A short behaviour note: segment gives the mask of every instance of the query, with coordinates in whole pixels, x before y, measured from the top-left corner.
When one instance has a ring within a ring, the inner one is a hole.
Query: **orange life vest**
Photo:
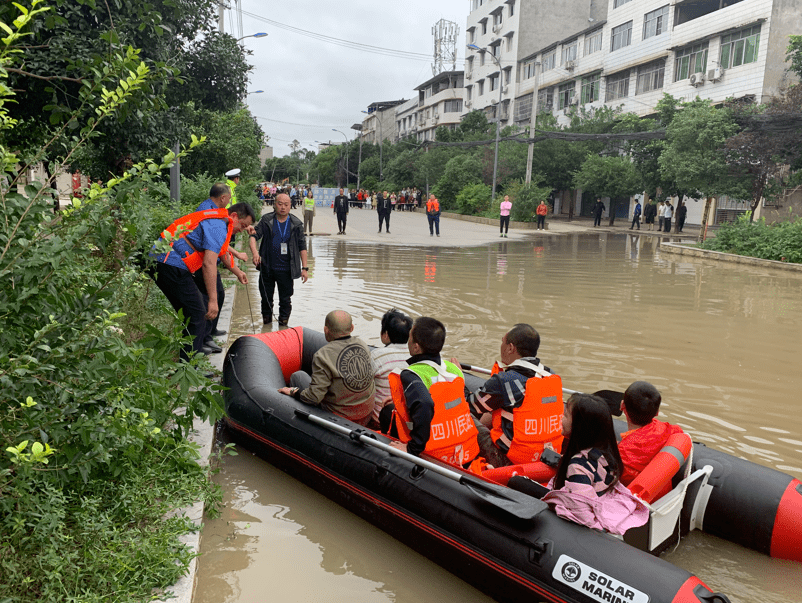
[[[234,226],[234,220],[229,218],[228,210],[223,208],[218,208],[198,211],[189,214],[178,219],[165,229],[161,235],[163,239],[173,239],[178,228],[183,227],[177,238],[184,238],[196,228],[205,219],[222,219],[227,221],[227,233],[225,241],[218,254],[219,258],[228,255],[233,264],[233,258],[229,251],[229,245]],[[190,272],[194,274],[203,264],[204,252],[198,250],[187,240],[187,244],[193,249],[193,253],[185,252],[185,257],[181,258]],[[165,255],[165,261],[170,254]]]
[[[424,452],[438,459],[457,466],[462,466],[472,461],[479,455],[478,432],[473,422],[468,404],[464,396],[464,379],[453,364],[444,361],[444,366],[438,366],[433,362],[426,361],[409,366],[407,370],[411,370],[417,374],[428,388],[434,404],[434,414],[432,420],[430,437],[426,445]],[[399,372],[394,371],[389,376],[390,389],[395,408],[396,424],[401,442],[410,442],[412,425],[408,411]]]
[[[670,436],[663,447],[644,469],[628,486],[629,490],[647,503],[653,502],[672,490],[672,479],[687,461],[693,445],[690,436],[682,432]]]
[[[561,377],[548,373],[539,366],[538,375],[527,380],[523,403],[511,411],[501,408],[493,411],[491,437],[494,442],[501,442],[508,447],[507,457],[514,465],[538,462],[546,444],[550,442],[556,451],[560,451],[563,441],[561,420],[564,410]],[[511,442],[504,432],[501,421],[505,418],[513,423],[513,437]],[[497,363],[493,368],[493,374],[499,373],[500,369]]]
[[[429,199],[426,206],[427,208],[427,213],[435,213],[439,212],[439,201],[436,199]]]

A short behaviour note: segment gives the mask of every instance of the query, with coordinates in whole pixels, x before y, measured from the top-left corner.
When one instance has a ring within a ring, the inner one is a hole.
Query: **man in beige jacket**
[[[292,374],[289,387],[279,388],[279,392],[291,396],[304,403],[321,407],[356,423],[364,425],[368,422],[373,409],[375,388],[374,381],[374,364],[368,347],[362,340],[351,335],[354,329],[350,314],[341,310],[334,310],[325,317],[324,334],[328,343],[316,352],[312,361],[312,376],[300,370]]]

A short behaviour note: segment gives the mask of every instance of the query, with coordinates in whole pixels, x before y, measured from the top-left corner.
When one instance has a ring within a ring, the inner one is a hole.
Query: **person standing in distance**
[[[594,227],[600,226],[603,213],[606,208],[600,197],[598,197],[593,208],[594,220]]]
[[[230,189],[231,193],[231,199],[226,207],[228,208],[237,203],[236,191],[235,190],[238,185],[240,181],[240,177],[241,171],[238,167],[230,170],[225,173],[226,179],[227,177],[226,183]]]
[[[315,215],[315,204],[312,191],[305,191],[304,202],[304,231],[307,232],[307,223],[308,225],[308,235],[313,237],[313,219]]]
[[[392,209],[392,205],[389,197],[387,191],[376,194],[376,206],[379,222],[379,228],[378,232],[381,233],[382,223],[385,222],[385,229],[387,234],[390,234],[389,228],[390,216]]]
[[[337,216],[338,230],[338,235],[345,235],[347,218],[350,203],[348,197],[344,195],[344,188],[339,188],[339,194],[335,197],[333,205],[333,213]]]
[[[507,237],[510,219],[510,213],[512,206],[508,195],[506,195],[500,205],[500,237],[503,238]]]
[[[294,292],[293,279],[301,278],[304,284],[308,279],[307,252],[303,224],[300,219],[290,213],[291,202],[289,196],[282,193],[277,196],[274,206],[274,211],[263,215],[250,238],[250,246],[254,265],[260,270],[259,283],[262,316],[264,324],[271,324],[273,315],[273,295],[277,285],[279,295],[279,326],[287,326],[292,308],[291,299]],[[258,251],[256,241],[260,241]]]
[[[430,236],[434,236],[434,229],[436,229],[437,236],[440,236],[439,228],[440,212],[440,207],[439,202],[435,197],[433,193],[431,193],[426,204],[426,211],[428,219],[430,232]]]
[[[548,206],[545,200],[541,200],[540,203],[536,209],[537,221],[537,230],[545,230],[545,219],[548,212]]]
[[[632,223],[630,229],[631,230],[637,226],[637,229],[640,230],[640,220],[642,211],[642,207],[640,201],[636,200],[635,208],[633,214],[633,218]]]

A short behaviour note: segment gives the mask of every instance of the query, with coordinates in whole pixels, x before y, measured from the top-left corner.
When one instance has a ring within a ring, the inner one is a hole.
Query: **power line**
[[[303,124],[299,123],[282,121],[263,117],[262,116],[254,115],[254,117],[267,121],[289,125],[299,126],[303,127],[326,128],[347,128],[350,126],[338,125],[332,125],[310,124]]]

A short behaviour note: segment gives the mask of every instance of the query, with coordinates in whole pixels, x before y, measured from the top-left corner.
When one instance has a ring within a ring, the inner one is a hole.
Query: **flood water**
[[[413,316],[428,315],[441,319],[448,328],[444,355],[487,368],[497,359],[501,336],[516,322],[529,322],[541,333],[540,359],[561,376],[565,387],[582,391],[621,390],[637,378],[654,383],[663,394],[662,418],[680,424],[696,441],[802,478],[802,417],[798,403],[802,386],[802,277],[777,271],[687,259],[659,253],[657,238],[601,233],[533,236],[527,241],[503,241],[486,246],[458,248],[375,246],[319,236],[310,242],[311,280],[302,286],[297,280],[291,323],[321,330],[324,316],[330,309],[346,309],[354,316],[355,334],[378,346],[381,314],[394,306]],[[384,601],[418,603],[448,600],[489,601],[483,594],[309,488],[240,448],[237,457],[227,457],[216,479],[227,493],[221,518],[205,522],[195,603],[275,601]],[[770,558],[696,532],[664,558],[697,574],[704,582],[740,603],[802,601],[802,565]],[[256,282],[237,293],[232,332],[242,334],[262,329]],[[248,296],[257,322],[251,323]]]

